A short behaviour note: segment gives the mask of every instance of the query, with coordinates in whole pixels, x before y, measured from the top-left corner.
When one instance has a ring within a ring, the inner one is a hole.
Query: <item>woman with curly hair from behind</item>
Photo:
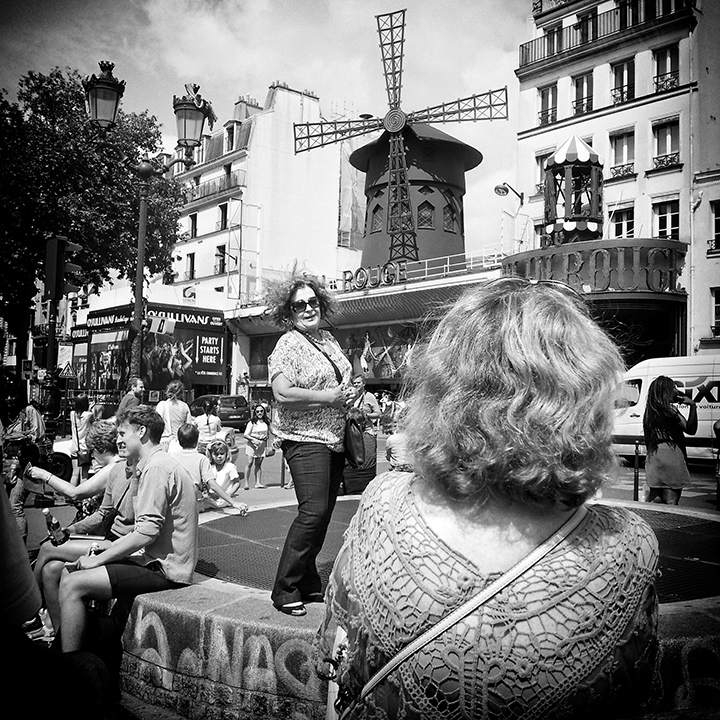
[[[580,296],[562,284],[505,278],[466,291],[439,323],[427,342],[413,349],[407,380],[407,414],[400,424],[410,457],[410,472],[390,472],[369,483],[349,528],[328,584],[326,617],[317,637],[319,672],[339,685],[337,709],[354,718],[518,718],[623,717],[643,708],[657,691],[657,602],[654,585],[658,556],[657,540],[644,520],[623,508],[587,503],[618,467],[611,446],[614,405],[625,366],[613,342],[591,318]],[[377,671],[412,641],[438,627],[441,632],[361,696],[361,690]],[[446,628],[440,621],[459,608],[462,612]],[[470,599],[479,597],[483,603],[466,607]]]

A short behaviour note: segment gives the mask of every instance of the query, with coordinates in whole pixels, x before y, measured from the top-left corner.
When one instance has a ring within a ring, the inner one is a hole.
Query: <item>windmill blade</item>
[[[471,96],[410,113],[407,117],[407,123],[420,122],[456,122],[486,120],[504,120],[508,119],[507,87],[496,90],[492,90],[485,93]]]
[[[318,147],[334,143],[353,137],[363,135],[382,128],[384,119],[372,118],[373,119],[314,123],[294,124],[295,146],[295,154]]]
[[[410,195],[404,139],[400,132],[390,134],[389,143],[388,203],[387,229],[391,240],[390,244],[389,261],[402,260],[415,260],[419,259]]]
[[[400,104],[402,83],[402,67],[404,47],[405,9],[391,13],[376,16],[387,92],[390,110],[399,108]]]

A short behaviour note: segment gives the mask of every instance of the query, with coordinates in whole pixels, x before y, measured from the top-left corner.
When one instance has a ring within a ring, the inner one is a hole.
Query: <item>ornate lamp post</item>
[[[120,162],[127,165],[139,176],[139,211],[138,252],[134,298],[133,327],[135,333],[132,342],[130,371],[132,375],[141,375],[144,261],[147,226],[147,199],[151,178],[164,175],[174,164],[183,163],[187,169],[194,165],[193,150],[200,145],[204,124],[207,118],[211,129],[216,118],[210,103],[198,94],[199,86],[194,84],[186,84],[187,95],[173,98],[173,107],[177,122],[178,146],[184,148],[184,157],[167,163],[168,154],[161,153],[151,159],[146,153],[136,165],[130,163],[119,148],[105,141],[106,132],[115,125],[120,100],[126,84],[113,76],[114,64],[107,61],[99,62],[101,74],[86,77],[83,82],[91,122],[100,130],[103,145],[116,150],[121,156]]]

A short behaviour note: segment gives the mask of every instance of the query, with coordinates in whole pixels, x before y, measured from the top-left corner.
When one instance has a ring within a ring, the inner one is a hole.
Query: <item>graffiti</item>
[[[175,607],[162,612],[151,609],[152,601],[144,599],[136,604],[124,637],[126,686],[129,691],[139,692],[142,686],[155,687],[156,697],[163,698],[166,691],[192,700],[194,708],[201,704],[225,707],[232,717],[233,709],[252,710],[256,716],[312,720],[324,715],[327,685],[316,675],[313,658],[312,633],[306,632],[308,639],[289,635],[289,629],[268,627],[265,632],[250,632],[233,617],[179,613]]]

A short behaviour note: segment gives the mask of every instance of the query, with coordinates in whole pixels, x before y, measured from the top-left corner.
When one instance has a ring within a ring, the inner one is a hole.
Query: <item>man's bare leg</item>
[[[106,567],[101,566],[93,569],[76,571],[71,573],[64,569],[61,578],[59,589],[60,617],[60,625],[62,629],[61,642],[63,652],[70,652],[80,650],[87,621],[87,612],[84,599],[110,600],[112,596],[112,590]]]

